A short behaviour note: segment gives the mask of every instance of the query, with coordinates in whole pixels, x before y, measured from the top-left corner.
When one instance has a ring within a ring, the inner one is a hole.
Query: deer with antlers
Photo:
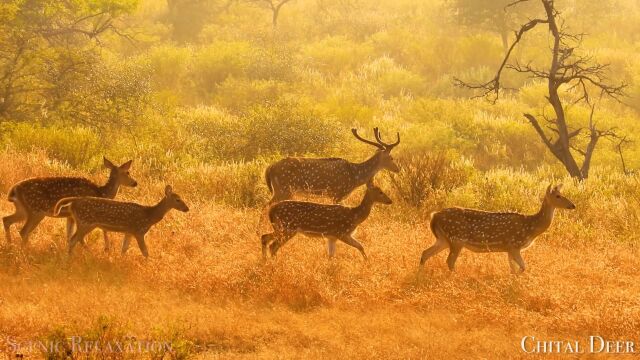
[[[460,208],[450,208],[432,213],[430,228],[436,238],[436,243],[422,253],[420,267],[431,257],[449,247],[449,254],[446,261],[450,271],[454,270],[455,263],[462,249],[466,248],[474,252],[506,252],[512,272],[525,271],[525,263],[520,252],[531,246],[534,240],[550,227],[556,209],[575,209],[575,205],[560,193],[561,185],[553,187],[549,186],[545,193],[540,210],[532,215],[526,215],[515,213],[502,213]]]
[[[15,213],[3,218],[3,222],[7,243],[12,241],[10,229],[11,225],[17,222],[26,221],[20,232],[22,245],[26,245],[30,234],[45,217],[69,217],[66,213],[54,214],[54,208],[57,202],[63,198],[75,196],[91,196],[111,199],[116,196],[121,185],[132,187],[137,186],[137,182],[131,177],[129,171],[132,163],[131,159],[118,167],[104,157],[104,166],[111,171],[106,184],[100,186],[85,178],[67,177],[45,177],[28,179],[15,184],[8,193],[8,200],[15,205]],[[70,238],[73,224],[67,220],[67,237]],[[108,250],[108,237],[104,231],[105,249]]]
[[[289,199],[296,193],[327,196],[337,203],[344,199],[355,189],[364,184],[372,184],[373,177],[381,170],[385,169],[397,173],[399,169],[391,155],[391,150],[399,144],[400,137],[398,132],[396,142],[391,144],[384,143],[381,139],[379,129],[374,127],[375,142],[363,138],[358,134],[356,129],[352,129],[353,135],[359,140],[377,148],[375,154],[365,161],[360,163],[353,163],[341,158],[287,158],[270,165],[265,172],[265,179],[269,190],[274,194],[269,204]]]
[[[356,240],[352,236],[358,226],[367,219],[375,203],[391,204],[392,200],[378,187],[371,185],[367,185],[367,190],[361,204],[355,207],[348,207],[340,205],[331,205],[289,200],[281,202],[271,207],[268,213],[274,232],[263,235],[261,239],[263,257],[266,258],[269,251],[273,257],[282,246],[298,232],[312,237],[322,237],[328,239],[328,253],[331,258],[335,255],[335,245],[338,240],[358,249],[365,260],[367,256],[362,245]]]

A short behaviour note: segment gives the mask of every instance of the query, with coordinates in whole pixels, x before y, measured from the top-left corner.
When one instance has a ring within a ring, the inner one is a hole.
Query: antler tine
[[[367,140],[363,138],[357,133],[357,129],[353,128],[352,127],[352,132],[355,137],[359,140],[363,142],[374,146],[381,150],[383,150],[385,149],[384,145],[368,140]]]
[[[396,142],[395,142],[392,144],[387,145],[387,148],[390,149],[394,148],[396,146],[400,143],[400,136],[398,131],[397,134],[397,138]]]
[[[399,132],[397,134],[397,140],[395,143],[391,144],[384,143],[381,139],[381,137],[378,127],[374,128],[374,132],[376,139],[378,142],[378,143],[382,145],[385,149],[390,150],[392,149],[400,143],[400,139]]]

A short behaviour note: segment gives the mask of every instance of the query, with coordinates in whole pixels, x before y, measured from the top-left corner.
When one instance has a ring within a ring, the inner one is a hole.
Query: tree
[[[261,7],[269,9],[272,13],[272,24],[274,31],[277,27],[277,24],[281,9],[284,5],[293,0],[249,0],[249,2],[257,4]]]
[[[118,22],[121,16],[133,10],[137,4],[135,0],[60,1],[48,0],[7,0],[0,5],[0,119],[31,119],[35,115],[49,112],[58,102],[65,87],[69,87],[68,80],[81,78],[83,73],[90,71],[92,63],[97,57],[92,56],[91,44],[99,43],[102,35],[109,31],[128,38]]]
[[[575,34],[568,31],[560,12],[556,9],[554,0],[518,0],[508,5],[508,8],[527,2],[539,1],[544,10],[544,16],[532,19],[521,26],[498,68],[494,78],[484,83],[476,84],[468,83],[458,79],[454,80],[457,85],[480,91],[480,95],[489,98],[494,102],[498,99],[502,86],[501,80],[505,72],[511,70],[546,82],[548,91],[546,99],[555,114],[555,118],[549,118],[542,113],[542,120],[531,114],[524,115],[548,149],[561,162],[572,177],[582,180],[588,177],[593,154],[600,139],[618,137],[614,129],[598,130],[594,120],[595,104],[590,95],[593,91],[599,92],[601,97],[609,97],[617,100],[624,95],[625,83],[611,85],[607,80],[607,65],[597,63],[589,54],[581,54],[580,49],[584,34]],[[547,69],[537,66],[531,61],[524,63],[514,58],[514,50],[526,34],[543,25],[547,26],[553,41],[550,53],[550,62]],[[560,96],[561,88],[574,93],[576,98],[574,102],[586,104],[590,109],[589,124],[586,130],[586,144],[582,149],[577,145],[579,136],[584,132],[585,128],[572,128],[566,117],[564,100]],[[576,159],[576,154],[583,157],[581,166]]]
[[[531,12],[531,6],[521,6],[515,11],[505,11],[505,7],[513,0],[451,0],[450,5],[460,25],[475,27],[480,28],[497,33],[501,39],[505,53],[509,47],[509,33],[517,20],[525,14]]]
[[[166,20],[172,25],[172,36],[175,41],[182,43],[195,39],[205,25],[213,16],[229,9],[233,3],[239,0],[167,0],[168,10]]]

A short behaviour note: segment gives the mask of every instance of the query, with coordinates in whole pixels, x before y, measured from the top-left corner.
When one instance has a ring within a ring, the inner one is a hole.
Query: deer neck
[[[110,174],[106,184],[100,187],[99,190],[103,197],[111,199],[115,198],[118,192],[119,188],[119,183],[115,171],[112,171]]]
[[[375,154],[365,161],[361,163],[354,164],[355,176],[358,185],[361,185],[370,182],[379,170],[380,158],[381,154],[378,150]]]
[[[150,207],[148,211],[148,217],[152,225],[162,220],[167,213],[171,210],[171,207],[168,200],[165,196],[160,202],[155,205]]]
[[[366,220],[370,214],[374,203],[373,198],[372,200],[369,194],[370,193],[366,193],[361,203],[357,207],[353,208],[354,218],[356,224],[360,224]]]
[[[550,204],[545,198],[542,203],[540,210],[534,215],[532,217],[534,227],[532,228],[536,236],[542,233],[547,230],[550,226],[554,217],[555,207]]]

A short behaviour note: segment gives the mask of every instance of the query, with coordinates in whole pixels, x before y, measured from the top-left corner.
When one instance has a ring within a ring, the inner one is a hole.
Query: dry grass
[[[204,199],[190,199],[189,193],[181,193],[193,209],[187,214],[172,211],[149,235],[150,260],[144,260],[135,246],[124,256],[103,253],[101,234],[97,232],[70,259],[65,256],[64,226],[62,220],[46,219],[35,233],[27,251],[3,242],[0,248],[0,333],[22,340],[50,338],[54,334],[89,336],[149,338],[171,340],[178,350],[173,356],[236,358],[511,358],[528,357],[520,351],[520,340],[525,334],[548,339],[583,339],[592,334],[614,339],[635,339],[640,322],[640,285],[637,277],[639,252],[636,242],[623,238],[626,230],[602,232],[597,221],[586,226],[584,221],[599,214],[561,213],[550,232],[541,237],[524,255],[529,270],[521,276],[510,276],[505,254],[461,254],[455,274],[446,269],[444,252],[429,261],[421,277],[415,272],[421,251],[433,241],[423,220],[414,223],[394,217],[397,208],[377,208],[357,234],[371,258],[365,264],[356,250],[339,245],[336,260],[328,261],[320,240],[297,237],[285,246],[275,261],[261,262],[259,241],[255,234],[259,210],[236,210]],[[48,164],[42,155],[21,156],[5,152],[0,155],[0,192],[3,200],[11,183],[27,176],[46,173],[73,173],[56,164]],[[149,204],[160,198],[162,185],[143,182],[141,189],[125,189],[122,198],[138,198]],[[612,209],[582,202],[583,209],[606,212]],[[1,201],[0,213],[10,213],[11,203]],[[577,223],[590,238],[577,238]],[[119,244],[119,236],[111,236]]]

